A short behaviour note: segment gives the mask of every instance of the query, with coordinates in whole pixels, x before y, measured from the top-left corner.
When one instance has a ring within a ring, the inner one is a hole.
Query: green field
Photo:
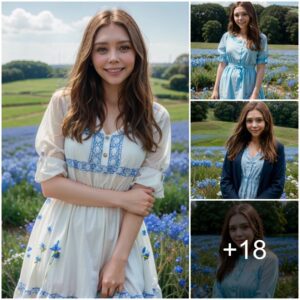
[[[67,80],[60,78],[53,78],[49,79],[42,79],[18,81],[10,83],[2,84],[2,128],[35,125],[39,124],[42,118],[45,109],[54,91],[65,86]],[[182,99],[188,99],[188,93],[180,92],[168,89],[166,86],[168,85],[168,81],[159,79],[151,79],[152,89],[157,101],[167,108],[171,116],[172,121],[184,120],[188,120],[188,102]]]
[[[217,49],[219,44],[220,43],[212,43],[196,42],[192,42],[191,44],[191,48],[194,49]],[[269,44],[268,46],[269,50],[298,50],[298,45],[285,45]]]
[[[224,146],[226,141],[229,137],[232,132],[234,127],[236,123],[232,122],[219,121],[215,119],[211,111],[210,110],[207,120],[200,122],[195,122],[191,124],[191,134],[195,136],[192,140],[192,146]],[[283,127],[275,126],[274,129],[276,138],[287,147],[298,147],[298,129],[292,128]],[[201,137],[197,138],[197,135],[201,135]]]

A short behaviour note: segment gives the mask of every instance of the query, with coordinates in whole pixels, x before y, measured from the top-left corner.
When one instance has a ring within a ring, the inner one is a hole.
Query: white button
[[[105,136],[105,139],[108,140],[111,138],[109,136]]]
[[[106,158],[107,157],[107,153],[105,153],[102,155]]]

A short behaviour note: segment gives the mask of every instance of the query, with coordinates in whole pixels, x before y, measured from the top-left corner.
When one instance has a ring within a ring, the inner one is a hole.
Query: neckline
[[[257,151],[257,153],[253,156],[251,156],[249,151],[249,147],[246,147],[246,152],[249,158],[252,159],[256,158],[257,156],[261,155],[261,151]]]
[[[101,128],[100,132],[104,134],[106,136],[111,136],[121,134],[123,133],[123,126],[121,126],[121,127],[117,129],[110,133],[106,133],[103,127]]]

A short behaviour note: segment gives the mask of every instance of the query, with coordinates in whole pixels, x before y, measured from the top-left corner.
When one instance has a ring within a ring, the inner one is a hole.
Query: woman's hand
[[[211,99],[219,99],[219,92],[217,90],[213,90],[211,97]]]
[[[133,187],[132,189],[123,193],[123,198],[121,202],[121,208],[131,213],[144,217],[148,215],[150,213],[154,203],[153,190],[150,188],[135,188]]]
[[[98,291],[100,291],[101,297],[105,298],[112,297],[113,297],[116,292],[121,292],[124,290],[125,274],[125,270],[127,262],[126,260],[119,259],[115,257],[113,257],[107,262],[106,262],[99,275]]]

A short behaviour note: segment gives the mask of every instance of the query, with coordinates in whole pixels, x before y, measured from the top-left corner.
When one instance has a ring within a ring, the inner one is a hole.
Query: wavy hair
[[[274,136],[273,121],[271,113],[268,107],[264,102],[260,101],[251,101],[246,104],[243,108],[240,115],[238,122],[235,128],[233,133],[226,143],[226,147],[228,151],[228,159],[233,161],[241,151],[247,147],[252,138],[246,126],[246,118],[249,112],[254,110],[258,110],[263,116],[265,123],[265,127],[260,137],[260,145],[262,154],[264,159],[274,163],[277,158],[276,145],[276,141]]]
[[[120,113],[116,120],[116,124],[121,120],[123,124],[123,129],[126,136],[133,141],[139,138],[145,150],[153,152],[157,149],[159,141],[154,140],[154,130],[158,132],[160,141],[162,134],[161,130],[154,118],[153,111],[153,97],[150,85],[147,55],[146,47],[141,32],[133,18],[123,10],[118,9],[114,10],[106,10],[95,15],[88,24],[84,33],[75,63],[70,74],[68,85],[65,91],[71,97],[71,106],[63,122],[62,131],[64,136],[70,136],[82,144],[82,134],[85,129],[89,129],[89,134],[86,139],[90,138],[92,134],[101,129],[106,117],[105,113],[106,109],[104,98],[104,92],[102,84],[102,79],[93,67],[91,58],[93,46],[96,35],[101,28],[111,24],[115,24],[124,28],[129,36],[136,55],[134,68],[131,74],[125,81],[120,91],[118,104]],[[96,125],[99,118],[100,124]]]
[[[224,251],[224,248],[228,247],[228,244],[233,242],[230,236],[229,229],[229,224],[231,219],[234,215],[239,214],[243,215],[248,221],[250,226],[254,233],[254,237],[253,244],[249,245],[249,249],[253,248],[253,245],[256,240],[264,240],[264,233],[263,224],[261,219],[254,207],[247,203],[243,203],[234,206],[230,208],[225,217],[224,223],[222,228],[221,243],[219,249],[219,253],[221,261],[219,267],[217,271],[217,279],[220,283],[225,277],[228,274],[233,270],[237,260],[242,253],[242,250],[239,248],[230,255],[232,256],[228,256],[228,253]]]
[[[261,50],[261,45],[260,32],[258,24],[258,20],[255,9],[251,2],[241,2],[243,1],[234,4],[231,8],[229,19],[228,30],[231,34],[235,35],[239,33],[241,31],[240,30],[239,26],[235,23],[234,18],[234,10],[238,7],[242,7],[246,10],[248,15],[249,15],[249,21],[247,33],[247,46],[249,49],[258,51]]]

